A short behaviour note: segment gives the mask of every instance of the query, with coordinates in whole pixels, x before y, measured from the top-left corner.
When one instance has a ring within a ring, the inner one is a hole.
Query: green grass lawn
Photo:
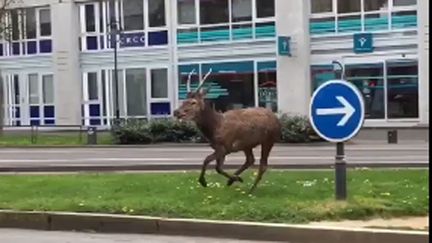
[[[9,146],[21,146],[44,145],[83,145],[87,144],[87,135],[84,130],[80,140],[79,132],[67,133],[42,133],[38,134],[34,143],[33,144],[30,132],[26,133],[14,134],[3,133],[5,134],[0,135],[0,146],[6,147]],[[98,144],[112,144],[112,136],[108,133],[99,133],[98,136]]]
[[[371,217],[417,216],[428,215],[429,203],[428,170],[350,170],[348,174],[348,189],[349,199],[345,202],[335,202],[334,197],[333,171],[268,171],[254,195],[246,194],[254,178],[252,173],[244,173],[245,184],[236,184],[228,189],[225,185],[226,180],[210,171],[207,177],[209,188],[201,188],[197,182],[198,173],[132,174],[92,174],[70,175],[6,175],[0,176],[0,209],[94,212],[172,217],[256,221],[269,222],[302,223],[310,221],[348,219],[365,219]]]

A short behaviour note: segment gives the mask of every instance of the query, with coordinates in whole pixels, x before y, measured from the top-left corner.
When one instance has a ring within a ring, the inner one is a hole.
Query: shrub
[[[172,119],[155,119],[150,121],[142,120],[129,120],[124,122],[113,128],[113,135],[115,143],[120,144],[145,144],[167,142],[174,142],[178,143],[185,142],[192,142],[196,143],[205,141],[200,132],[195,126],[195,125],[189,122],[182,122]]]
[[[113,132],[114,142],[118,144],[146,144],[168,142],[181,143],[185,142],[198,143],[207,142],[193,122],[182,122],[169,118],[167,119],[154,119],[150,121],[144,120],[136,120],[132,119],[121,123],[113,128]],[[279,116],[282,126],[282,130],[281,143],[307,143],[321,140],[313,130],[307,118],[308,117],[295,115],[291,116],[287,114],[283,114]]]
[[[282,142],[289,143],[306,143],[310,142],[321,141],[321,139],[316,133],[313,129],[309,121],[308,117],[304,116],[283,114],[279,117],[282,127],[282,134],[281,138]]]

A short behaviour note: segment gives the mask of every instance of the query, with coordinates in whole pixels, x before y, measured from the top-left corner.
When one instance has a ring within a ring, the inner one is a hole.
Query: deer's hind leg
[[[230,186],[237,180],[238,181],[243,182],[242,178],[240,176],[241,172],[242,173],[255,163],[255,159],[253,154],[253,150],[251,149],[246,149],[244,151],[246,158],[246,162],[233,174],[238,177],[235,179],[233,178],[229,180],[228,181],[227,185]]]
[[[258,173],[258,174],[254,183],[252,187],[249,192],[250,193],[252,193],[256,188],[258,184],[261,180],[264,173],[266,172],[268,164],[268,158],[272,148],[273,148],[274,142],[268,142],[262,144],[262,148],[260,162]]]

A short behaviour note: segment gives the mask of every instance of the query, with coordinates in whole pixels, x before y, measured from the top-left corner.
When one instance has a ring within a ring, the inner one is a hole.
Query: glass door
[[[29,119],[28,108],[29,106],[26,98],[27,90],[27,84],[24,80],[24,76],[17,74],[10,74],[5,76],[3,83],[4,90],[5,112],[5,116],[6,124],[10,126],[18,126],[29,125]]]

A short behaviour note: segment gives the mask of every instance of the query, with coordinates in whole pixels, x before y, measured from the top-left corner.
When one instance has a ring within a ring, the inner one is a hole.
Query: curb
[[[147,163],[149,164],[133,165],[124,165],[88,166],[21,166],[10,166],[0,167],[0,172],[76,172],[105,172],[128,171],[185,171],[200,170],[202,166],[201,164],[155,164]],[[377,162],[373,163],[348,163],[346,168],[429,168],[429,163],[382,163]],[[269,169],[279,169],[283,170],[296,169],[300,170],[305,169],[311,170],[315,169],[319,170],[324,169],[334,169],[334,163],[332,164],[281,164],[269,165]],[[223,167],[229,170],[237,169],[240,164],[227,164]],[[215,165],[213,164],[208,166],[208,169],[215,169]],[[260,166],[254,165],[250,167],[255,170]]]
[[[1,145],[0,149],[32,149],[55,148],[114,148],[165,148],[190,147],[200,148],[205,147],[209,147],[209,144],[205,143],[158,143],[154,144],[145,144],[117,145],[113,144],[113,145],[109,144],[91,145],[20,145]],[[312,143],[278,143],[274,146],[285,147],[295,147],[314,146],[318,146],[322,147],[329,146],[333,146],[333,144],[326,142],[316,142]],[[357,143],[351,142],[347,142],[346,145],[354,145]]]
[[[394,230],[372,229],[359,229],[336,227],[328,227],[304,225],[275,224],[246,222],[180,219],[168,219],[156,217],[98,214],[61,213],[57,212],[20,212],[5,210],[0,212],[0,227],[7,228],[17,228],[43,230],[82,231],[91,231],[107,233],[132,233],[149,234],[195,236],[249,240],[258,240],[303,243],[349,243],[399,243],[414,242],[419,243],[428,242],[429,232]]]

